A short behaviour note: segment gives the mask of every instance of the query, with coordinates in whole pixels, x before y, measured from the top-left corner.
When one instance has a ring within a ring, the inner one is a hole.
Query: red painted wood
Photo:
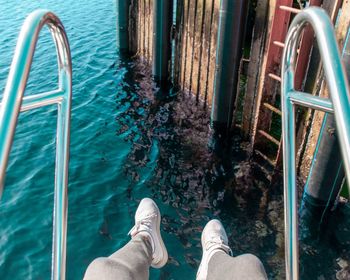
[[[290,12],[284,11],[278,8],[281,6],[292,6],[293,0],[276,0],[276,6],[270,35],[268,53],[267,57],[266,70],[272,70],[266,72],[266,76],[269,73],[273,73],[274,68],[275,64],[280,64],[282,53],[282,49],[274,44],[272,43],[275,41],[284,42],[286,34],[288,29],[290,17]]]
[[[272,42],[276,41],[284,43],[290,21],[291,16],[290,12],[279,9],[279,6],[283,5],[291,7],[293,3],[293,0],[277,0],[268,46],[267,58],[263,88],[262,92],[256,131],[260,130],[269,131],[271,123],[271,112],[262,105],[266,102],[273,105],[275,101],[275,93],[274,89],[276,85],[276,81],[272,80],[269,76],[270,73],[280,75],[280,67],[283,50],[284,49],[276,45]],[[314,38],[314,34],[311,27],[306,27],[300,45],[300,49],[296,68],[295,81],[295,87],[297,90],[301,90],[302,84],[305,77],[308,65],[310,53],[312,48]],[[281,141],[276,155],[275,162],[277,168],[281,166],[282,160],[281,145]],[[254,147],[261,147],[267,141],[257,136],[254,140]],[[311,0],[310,5],[315,6],[319,6],[322,4],[322,0]]]
[[[282,5],[291,7],[293,3],[293,0],[277,0],[268,43],[267,57],[266,60],[265,71],[262,72],[265,73],[262,90],[260,93],[260,102],[257,122],[256,131],[261,130],[268,132],[270,130],[271,120],[271,112],[263,106],[264,103],[268,103],[274,106],[275,100],[275,91],[276,81],[269,77],[270,73],[279,75],[280,64],[283,48],[274,44],[274,41],[284,42],[288,28],[291,14],[287,11],[282,10],[278,7]],[[254,148],[257,146],[263,145],[264,139],[261,137],[254,137]]]
[[[297,90],[301,90],[302,84],[305,77],[307,68],[308,66],[309,58],[313,43],[314,38],[314,34],[313,30],[311,26],[307,26],[304,31],[304,32],[300,45],[300,49],[298,57],[295,75],[295,89]],[[310,2],[310,6],[319,6],[322,4],[322,0],[311,0]]]

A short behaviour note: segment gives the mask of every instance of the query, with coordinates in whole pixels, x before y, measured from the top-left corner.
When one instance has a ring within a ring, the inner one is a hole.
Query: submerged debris
[[[347,260],[340,258],[338,258],[337,261],[337,263],[341,269],[340,271],[337,271],[336,275],[336,279],[341,280],[345,280],[350,279],[350,262]]]

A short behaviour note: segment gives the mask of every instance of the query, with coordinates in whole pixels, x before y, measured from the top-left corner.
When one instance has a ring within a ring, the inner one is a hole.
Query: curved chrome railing
[[[286,274],[288,280],[295,280],[299,279],[299,270],[298,223],[296,174],[295,157],[295,112],[294,105],[299,105],[335,114],[337,134],[339,140],[347,178],[350,178],[350,98],[348,82],[341,60],[335,35],[332,23],[324,10],[315,7],[305,9],[296,16],[291,24],[286,39],[282,62],[282,84],[281,88],[282,100],[282,134],[283,138],[284,172],[285,230]],[[303,29],[307,23],[311,24],[315,32],[323,64],[326,79],[330,94],[331,99],[318,97],[302,92],[295,91],[294,84],[294,75],[297,56],[297,49]]]
[[[67,219],[67,194],[69,153],[70,121],[72,86],[72,71],[71,58],[68,40],[63,25],[56,15],[51,12],[44,10],[37,10],[29,15],[26,19],[20,32],[3,97],[0,110],[0,198],[2,193],[5,179],[5,174],[17,122],[19,112],[54,104],[58,104],[58,115],[56,141],[55,193],[54,204],[53,231],[52,279],[65,279],[66,249]],[[59,82],[58,89],[54,91],[23,97],[39,33],[44,25],[47,25],[55,43],[57,53]]]

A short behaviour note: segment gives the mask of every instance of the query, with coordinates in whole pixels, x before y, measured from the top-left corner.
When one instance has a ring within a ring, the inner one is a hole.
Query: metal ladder
[[[281,78],[277,73],[280,68],[282,53],[285,46],[284,42],[286,37],[291,17],[301,12],[303,9],[293,8],[293,0],[276,0],[275,9],[273,20],[271,27],[267,53],[266,63],[264,66],[264,72],[262,88],[259,94],[258,116],[255,124],[254,131],[253,144],[254,154],[263,159],[273,168],[280,168],[282,161],[282,144],[279,137],[271,135],[272,113],[279,117],[282,115],[280,105],[275,104],[277,96],[279,93],[275,91],[275,84],[281,82]],[[307,27],[301,40],[300,51],[296,65],[296,88],[300,89],[302,85],[302,80],[306,72],[310,53],[312,48],[313,37],[313,33],[311,29]],[[263,148],[270,144],[271,142],[277,151],[266,153]],[[309,6],[320,6],[322,1],[320,0],[310,0]]]
[[[65,30],[61,22],[56,15],[46,10],[37,10],[29,15],[26,19],[20,32],[5,89],[0,110],[0,198],[4,187],[6,169],[16,127],[19,112],[25,111],[49,105],[57,104],[58,108],[58,113],[56,141],[55,192],[54,199],[53,234],[52,272],[51,279],[65,279],[66,253],[67,215],[67,197],[69,150],[70,122],[72,87],[72,70],[70,48]],[[58,89],[48,92],[23,97],[39,33],[44,25],[47,25],[54,41],[56,48],[58,64]]]
[[[287,36],[282,60],[281,81],[282,125],[283,152],[284,194],[285,241],[286,274],[287,280],[295,280],[299,279],[299,259],[298,236],[298,195],[296,182],[295,115],[295,105],[308,107],[314,109],[330,113],[334,113],[336,122],[337,135],[340,142],[341,151],[347,178],[350,178],[350,94],[348,81],[342,64],[334,31],[333,26],[326,12],[319,8],[312,7],[304,9],[295,17],[290,26]],[[297,50],[302,32],[308,22],[311,25],[315,33],[323,63],[326,80],[330,93],[331,99],[327,99],[302,92],[296,91],[294,78],[297,59]]]

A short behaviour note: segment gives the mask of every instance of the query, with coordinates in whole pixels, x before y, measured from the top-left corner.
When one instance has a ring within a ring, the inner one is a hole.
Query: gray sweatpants
[[[85,274],[84,280],[114,280],[118,279],[127,280],[147,280],[149,277],[149,270],[152,260],[152,250],[151,245],[147,238],[138,235],[122,248],[107,258],[97,258],[89,265]],[[235,257],[232,257],[223,252],[219,252],[214,254],[209,263],[207,280],[212,280],[216,279],[225,280],[263,280],[267,279],[266,273],[262,264],[258,258],[250,254],[246,254]]]

